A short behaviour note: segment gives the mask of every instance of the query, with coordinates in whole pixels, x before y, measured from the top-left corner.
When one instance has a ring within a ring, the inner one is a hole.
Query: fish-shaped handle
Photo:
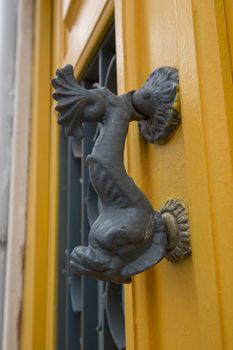
[[[94,277],[98,279],[118,283],[129,283],[132,276],[141,272],[155,265],[165,257],[172,262],[178,262],[183,260],[191,254],[190,238],[187,208],[181,200],[175,199],[168,200],[159,211],[155,211],[145,195],[128,175],[124,167],[123,154],[129,123],[134,120],[139,121],[141,133],[151,143],[165,143],[174,134],[180,123],[179,86],[178,73],[176,69],[171,67],[162,67],[154,71],[141,89],[117,96],[105,88],[86,90],[76,82],[72,66],[68,65],[62,69],[57,69],[57,76],[52,82],[55,91],[53,96],[57,103],[56,109],[59,113],[58,123],[64,127],[67,136],[72,135],[79,138],[84,137],[82,122],[97,122],[101,124],[100,131],[88,161],[91,182],[101,201],[102,211],[91,227],[88,246],[81,246],[74,248],[70,258],[70,268],[75,273]]]

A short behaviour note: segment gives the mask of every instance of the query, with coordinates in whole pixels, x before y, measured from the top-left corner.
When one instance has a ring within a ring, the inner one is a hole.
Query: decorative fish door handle
[[[76,247],[70,255],[70,267],[73,273],[91,276],[101,280],[119,283],[129,283],[132,276],[149,268],[165,257],[174,262],[181,261],[191,254],[188,219],[185,207],[182,202],[176,199],[168,200],[159,211],[155,211],[145,196],[126,172],[123,157],[125,141],[129,123],[134,120],[139,122],[140,130],[147,141],[154,143],[165,143],[177,129],[180,123],[178,74],[175,68],[163,67],[154,71],[141,89],[117,96],[105,88],[86,90],[77,83],[75,79],[72,66],[68,65],[56,71],[57,77],[51,81],[55,91],[52,97],[58,101],[55,109],[59,112],[58,123],[64,127],[66,135],[72,135],[78,137],[84,137],[82,122],[101,122],[100,132],[92,152],[87,158],[91,182],[102,203],[102,211],[92,226],[89,235],[89,245]]]

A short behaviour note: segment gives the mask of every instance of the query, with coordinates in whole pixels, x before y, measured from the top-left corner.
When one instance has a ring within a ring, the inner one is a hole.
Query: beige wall
[[[4,30],[11,33],[11,38],[5,36],[4,43],[4,49],[5,51],[7,41],[12,40],[10,44],[11,49],[3,53],[6,55],[5,60],[9,63],[9,67],[11,79],[11,83],[8,87],[9,80],[5,78],[5,85],[9,90],[5,91],[6,95],[5,103],[10,104],[10,120],[7,121],[6,114],[0,114],[0,124],[8,122],[10,132],[7,136],[4,128],[0,128],[0,133],[9,139],[4,141],[8,143],[8,152],[3,153],[8,156],[11,161],[11,167],[7,167],[7,195],[4,199],[0,197],[0,207],[2,211],[2,201],[4,200],[3,206],[8,209],[5,214],[7,242],[4,253],[6,262],[5,265],[5,274],[0,273],[2,280],[0,283],[0,292],[4,301],[4,310],[1,306],[1,315],[3,314],[2,343],[1,349],[15,350],[18,349],[19,327],[19,321],[21,306],[21,298],[23,274],[23,262],[26,214],[28,160],[30,109],[30,101],[31,79],[30,80],[31,66],[32,26],[32,0],[10,0],[4,2],[10,12],[7,19],[9,22],[5,25]],[[1,165],[4,169],[5,164],[0,161],[0,182],[1,180]],[[2,136],[0,134],[0,148],[2,151]],[[3,296],[3,287],[5,284],[5,296]],[[0,261],[0,268],[3,267],[3,261]],[[3,75],[5,71],[1,69]]]

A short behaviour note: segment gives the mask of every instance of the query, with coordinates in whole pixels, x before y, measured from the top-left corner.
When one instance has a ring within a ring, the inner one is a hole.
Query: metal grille
[[[87,245],[90,227],[98,215],[101,205],[89,179],[89,174],[85,158],[90,154],[99,131],[99,125],[85,123],[84,127],[85,137],[82,141],[72,137],[66,138],[61,129],[60,148],[60,186],[59,229],[58,266],[58,315],[57,350],[112,350],[125,349],[124,319],[123,290],[121,286],[116,284],[97,281],[91,278],[71,275],[69,271],[69,254],[76,245]],[[82,79],[81,84],[86,88],[105,86],[115,93],[117,92],[116,75],[115,32],[112,27]]]

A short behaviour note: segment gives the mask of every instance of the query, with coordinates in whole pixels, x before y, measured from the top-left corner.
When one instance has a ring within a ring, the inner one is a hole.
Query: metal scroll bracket
[[[181,121],[179,107],[179,85],[177,69],[169,67],[162,67],[154,71],[141,89],[117,96],[105,88],[86,90],[76,82],[72,66],[68,65],[56,71],[57,76],[52,82],[55,91],[53,96],[57,103],[56,109],[59,113],[58,123],[64,127],[67,136],[72,135],[79,138],[85,137],[82,122],[99,122],[101,126],[99,133],[91,154],[87,158],[91,183],[101,202],[101,212],[91,227],[88,246],[75,247],[70,257],[70,267],[73,273],[94,277],[98,279],[118,283],[129,283],[132,276],[141,272],[156,264],[165,257],[172,262],[180,262],[191,254],[189,227],[187,211],[183,202],[177,199],[169,199],[159,211],[155,211],[149,201],[126,172],[123,159],[124,147],[130,121],[138,121],[142,135],[149,142],[162,144],[168,141],[176,131]]]

